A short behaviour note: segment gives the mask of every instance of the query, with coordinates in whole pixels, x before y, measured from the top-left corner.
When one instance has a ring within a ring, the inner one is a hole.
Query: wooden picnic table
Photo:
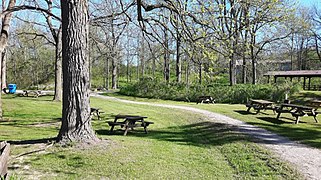
[[[315,121],[318,123],[318,121],[316,117],[318,114],[316,111],[317,108],[313,107],[300,105],[292,104],[288,104],[284,103],[283,105],[282,103],[280,107],[276,109],[276,112],[278,112],[276,119],[279,119],[282,113],[289,113],[294,117],[296,118],[296,122],[294,123],[298,124],[299,122],[299,118],[303,116],[313,116]]]
[[[246,107],[248,107],[247,112],[249,112],[251,108],[252,108],[258,112],[255,113],[259,113],[261,109],[262,110],[266,110],[269,109],[274,111],[275,109],[274,105],[273,104],[275,103],[270,101],[258,99],[250,99],[248,103],[247,102]]]
[[[99,121],[101,117],[100,114],[105,113],[101,111],[100,108],[90,108],[90,114],[93,115],[97,116],[97,117]]]
[[[111,126],[110,133],[112,133],[114,129],[115,126],[120,126],[120,127],[125,129],[124,134],[124,136],[127,135],[128,130],[131,129],[133,130],[135,126],[136,127],[143,127],[146,134],[148,133],[147,128],[149,125],[150,124],[154,124],[154,123],[149,121],[145,121],[144,119],[149,117],[144,116],[130,115],[124,115],[118,114],[120,115],[116,115],[114,121],[108,121],[109,126]],[[123,121],[118,121],[122,119]]]
[[[215,102],[214,98],[211,96],[199,96],[196,103],[199,104],[197,103],[202,103],[200,104],[205,103],[210,103],[214,104]]]
[[[309,106],[317,108],[321,107],[321,100],[313,99],[309,101],[310,106],[309,104]]]

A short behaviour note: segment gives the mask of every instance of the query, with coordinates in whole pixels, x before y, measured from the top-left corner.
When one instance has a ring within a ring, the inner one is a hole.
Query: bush
[[[219,84],[215,84],[205,85],[195,84],[188,87],[183,83],[165,83],[165,82],[156,80],[150,77],[146,77],[136,83],[130,84],[120,89],[120,94],[131,96],[140,97],[162,99],[167,100],[186,101],[190,101],[195,102],[199,96],[203,96],[208,95],[213,97],[217,102],[224,103],[246,103],[250,99],[263,99],[275,101],[283,101],[286,92],[289,95],[299,91],[299,86],[292,84],[276,84],[272,85],[268,84],[264,85],[239,84],[241,85],[230,86]]]

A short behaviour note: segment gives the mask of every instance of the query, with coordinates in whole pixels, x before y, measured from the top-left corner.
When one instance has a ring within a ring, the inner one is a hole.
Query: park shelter
[[[281,77],[288,78],[292,81],[293,78],[298,78],[300,82],[301,77],[302,79],[303,77],[303,89],[306,90],[321,90],[321,84],[311,86],[311,78],[321,78],[321,70],[302,70],[298,71],[269,71],[263,75],[268,77],[268,82],[270,82],[270,78],[273,77],[274,77],[274,81],[276,84],[277,78]]]

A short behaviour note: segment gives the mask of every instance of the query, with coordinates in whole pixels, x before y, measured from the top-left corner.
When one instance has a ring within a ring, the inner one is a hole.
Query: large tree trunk
[[[55,53],[55,60],[56,58],[55,67],[55,84],[54,99],[52,100],[57,101],[61,101],[62,99],[62,65],[61,48],[62,50],[61,43],[61,29],[60,29],[57,34],[56,46]]]
[[[7,46],[8,41],[9,37],[9,34],[10,22],[12,18],[12,13],[7,13],[2,19],[2,25],[0,35],[0,54],[1,56]],[[3,93],[0,93],[0,120],[2,120],[3,113],[2,110],[2,99],[1,94]],[[16,2],[16,0],[10,0],[7,9],[9,9],[15,6]],[[5,7],[5,4],[3,0],[2,6]],[[0,61],[0,67],[2,66],[1,59]],[[0,86],[1,88],[2,86],[2,81]]]
[[[57,139],[58,142],[93,142],[98,140],[92,128],[91,124],[89,94],[89,75],[88,26],[88,7],[87,0],[61,0],[62,18],[62,49],[63,71],[63,97],[62,124]]]

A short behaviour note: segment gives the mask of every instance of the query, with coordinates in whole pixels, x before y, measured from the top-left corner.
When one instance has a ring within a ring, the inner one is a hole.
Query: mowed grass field
[[[296,171],[264,148],[256,144],[248,137],[233,131],[232,127],[211,121],[199,115],[190,112],[150,106],[130,104],[95,98],[91,98],[91,106],[101,108],[104,112],[102,120],[93,119],[92,123],[98,137],[103,139],[102,143],[94,146],[78,146],[62,147],[56,144],[49,146],[42,143],[56,136],[60,127],[61,109],[60,103],[52,102],[50,96],[38,98],[17,97],[10,95],[3,95],[4,120],[0,122],[0,140],[12,141],[12,148],[9,167],[10,174],[12,179],[303,179]],[[127,136],[123,136],[123,131],[119,130],[113,134],[109,134],[108,120],[112,120],[114,115],[119,114],[134,114],[148,116],[148,121],[152,121],[156,124],[150,125],[148,134],[144,134],[143,129],[138,128],[134,131],[130,131]],[[218,106],[202,105],[198,107],[215,111],[214,107],[223,113],[224,107]],[[233,108],[238,106],[225,105],[233,112]]]
[[[107,95],[116,97],[122,99],[130,99],[130,100],[147,102],[161,104],[167,104],[187,106],[207,110],[216,113],[223,114],[230,117],[246,122],[253,125],[258,126],[283,136],[287,137],[292,140],[297,141],[304,144],[321,149],[321,108],[318,109],[319,114],[317,117],[320,123],[316,123],[312,116],[308,116],[300,117],[300,121],[299,124],[295,124],[295,118],[290,114],[282,114],[278,121],[276,118],[277,114],[274,114],[272,110],[262,111],[257,114],[252,108],[250,113],[246,112],[247,109],[244,104],[198,104],[190,102],[180,102],[141,98],[123,96],[118,94],[105,94]],[[313,99],[321,100],[321,92],[317,91],[302,91],[290,97],[291,103],[305,105],[309,105],[309,101]]]

